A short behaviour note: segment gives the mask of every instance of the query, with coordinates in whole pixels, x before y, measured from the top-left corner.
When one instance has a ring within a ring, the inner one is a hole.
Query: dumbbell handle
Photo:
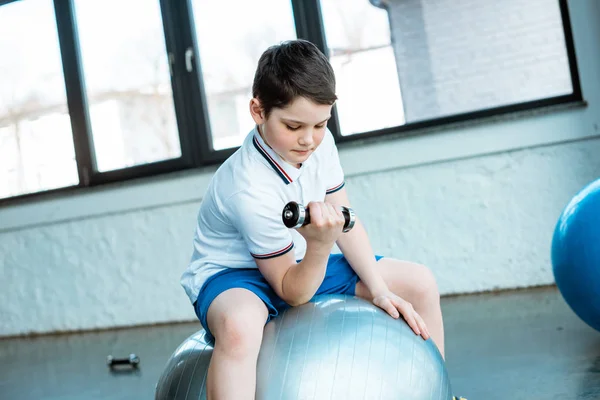
[[[128,364],[133,366],[137,366],[139,363],[139,358],[138,356],[134,354],[129,354],[131,355],[127,358],[116,358],[110,355],[107,358],[107,365],[109,366],[120,365],[126,365]]]
[[[299,228],[310,223],[310,213],[308,208],[296,202],[291,201],[285,206],[282,213],[282,220],[286,227],[291,228]],[[343,229],[343,232],[348,232],[354,227],[355,221],[355,215],[353,210],[348,207],[342,206],[342,211],[345,221]]]

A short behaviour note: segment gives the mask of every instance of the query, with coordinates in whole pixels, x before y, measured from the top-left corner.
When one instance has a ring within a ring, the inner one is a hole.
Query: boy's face
[[[252,99],[250,106],[252,117],[259,127],[262,138],[284,161],[296,167],[305,162],[321,143],[324,137],[327,122],[331,115],[332,105],[325,105],[317,104],[303,97],[298,97],[289,105],[285,108],[274,108],[268,118],[264,118],[260,102],[256,99]]]

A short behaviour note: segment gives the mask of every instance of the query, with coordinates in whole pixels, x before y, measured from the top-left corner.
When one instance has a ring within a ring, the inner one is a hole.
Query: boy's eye
[[[289,125],[286,125],[287,129],[292,130],[290,131],[295,131],[299,129],[299,126],[293,127]]]
[[[324,128],[326,124],[321,124],[319,125],[314,126],[319,129]]]

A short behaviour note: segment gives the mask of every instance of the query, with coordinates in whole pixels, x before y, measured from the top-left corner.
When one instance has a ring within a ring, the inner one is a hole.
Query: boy
[[[267,49],[260,58],[254,80],[250,112],[256,124],[241,146],[216,172],[201,204],[190,265],[182,276],[181,282],[209,338],[214,339],[214,349],[208,372],[207,391],[209,399],[253,399],[255,391],[257,359],[265,323],[287,307],[306,303],[319,293],[343,293],[368,299],[395,318],[403,316],[415,333],[426,339],[431,335],[443,356],[443,326],[438,290],[432,273],[425,266],[375,256],[359,217],[352,231],[341,233],[344,221],[340,205],[350,206],[344,185],[344,178],[333,136],[325,127],[336,99],[334,73],[326,57],[310,42],[295,39]],[[285,228],[280,213],[290,200],[309,206],[312,223],[296,230]],[[335,242],[344,255],[329,255]]]

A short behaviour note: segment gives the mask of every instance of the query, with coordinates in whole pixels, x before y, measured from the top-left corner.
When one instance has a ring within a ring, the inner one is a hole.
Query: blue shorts
[[[210,305],[217,296],[228,289],[237,288],[244,288],[256,294],[265,304],[269,313],[266,323],[290,306],[275,293],[258,269],[254,268],[247,269],[229,268],[210,277],[203,285],[194,306],[196,314],[207,334],[207,339],[214,342],[214,337],[208,328],[207,317],[207,312]],[[359,280],[357,275],[342,254],[334,254],[329,256],[325,278],[315,295],[330,294],[346,294],[354,296],[356,285]],[[376,260],[381,260],[382,256],[376,256]]]

